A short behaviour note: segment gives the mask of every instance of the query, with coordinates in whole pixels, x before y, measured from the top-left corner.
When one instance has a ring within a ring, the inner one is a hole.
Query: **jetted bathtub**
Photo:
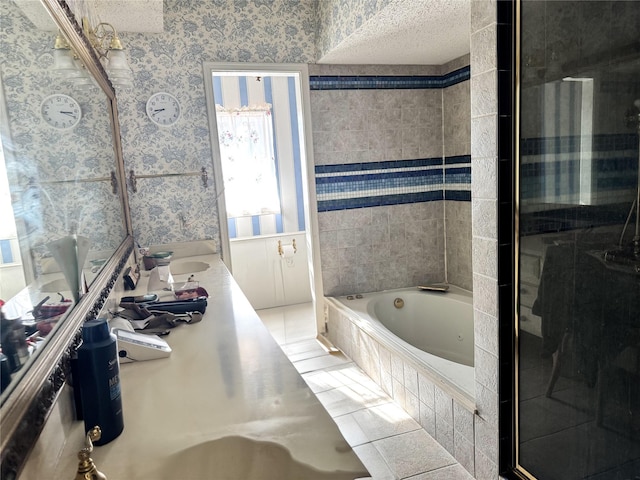
[[[456,396],[474,402],[475,394],[473,361],[474,357],[474,338],[472,296],[471,292],[452,286],[445,292],[422,291],[412,288],[330,298],[326,299],[332,304],[358,328],[371,336],[391,352],[397,352],[410,359],[419,369],[423,369],[434,381]]]

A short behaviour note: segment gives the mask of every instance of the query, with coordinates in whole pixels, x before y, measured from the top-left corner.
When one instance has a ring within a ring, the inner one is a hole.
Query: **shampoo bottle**
[[[82,328],[82,342],[77,351],[77,369],[83,418],[86,432],[98,425],[102,431],[101,439],[93,443],[97,445],[103,445],[116,438],[124,428],[116,338],[110,331],[106,319],[96,319],[85,322]]]

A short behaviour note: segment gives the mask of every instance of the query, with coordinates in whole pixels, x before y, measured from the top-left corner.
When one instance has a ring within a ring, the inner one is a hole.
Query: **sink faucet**
[[[101,428],[97,426],[87,432],[85,443],[85,447],[80,450],[78,454],[79,461],[78,468],[75,478],[75,480],[107,480],[107,477],[103,473],[99,472],[90,456],[93,450],[93,441],[99,440],[101,436]]]

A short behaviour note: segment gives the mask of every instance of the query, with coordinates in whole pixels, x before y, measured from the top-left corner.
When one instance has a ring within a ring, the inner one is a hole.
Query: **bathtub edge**
[[[416,360],[411,353],[403,349],[402,351],[398,352],[412,367],[426,372],[428,379],[468,411],[474,415],[478,414],[476,403],[476,399],[472,397],[455,385],[449,382],[438,372]],[[334,297],[324,297],[325,301],[329,303],[332,307],[345,316],[352,323],[356,323],[357,326],[379,344],[390,341],[382,335],[355,311],[351,310]],[[351,352],[344,351],[337,338],[330,338],[331,342],[342,350],[355,361],[354,356]]]

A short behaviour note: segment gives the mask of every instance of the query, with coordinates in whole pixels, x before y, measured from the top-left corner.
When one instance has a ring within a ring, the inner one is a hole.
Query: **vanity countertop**
[[[273,442],[286,448],[295,461],[326,472],[344,472],[339,478],[368,477],[366,470],[340,433],[335,423],[271,336],[218,256],[208,255],[177,259],[175,265],[188,261],[202,261],[211,265],[207,270],[195,273],[195,278],[209,293],[208,306],[202,322],[177,326],[164,338],[173,349],[170,357],[148,361],[122,364],[120,369],[125,428],[121,435],[106,445],[94,448],[92,456],[98,468],[111,480],[125,479],[172,478],[167,465],[190,457],[179,454],[190,449],[194,452],[201,446],[225,437],[247,437],[255,440]],[[84,422],[76,421],[68,433],[67,442],[53,478],[73,478],[77,465],[77,452],[84,443]],[[148,277],[142,276],[133,295],[146,293]],[[185,480],[197,478],[189,473],[189,465],[184,465],[180,478]],[[174,281],[186,280],[186,275],[174,275]],[[213,470],[209,478],[218,478]]]

